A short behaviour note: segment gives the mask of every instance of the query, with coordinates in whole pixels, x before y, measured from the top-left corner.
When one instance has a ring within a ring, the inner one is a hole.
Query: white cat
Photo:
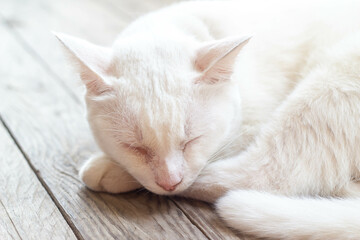
[[[232,2],[188,2],[175,5],[142,17],[125,29],[111,48],[103,48],[79,39],[61,34],[57,35],[76,65],[87,90],[86,95],[89,122],[96,141],[105,154],[90,159],[80,171],[81,180],[92,190],[119,193],[143,187],[157,194],[178,194],[211,202],[216,201],[218,213],[231,227],[262,237],[301,239],[360,239],[360,158],[360,1],[251,1]],[[249,41],[248,33],[253,36]]]

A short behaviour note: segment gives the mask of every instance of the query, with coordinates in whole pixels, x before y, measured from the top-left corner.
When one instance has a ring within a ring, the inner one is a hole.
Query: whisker
[[[234,138],[232,139],[231,140],[227,142],[223,145],[214,153],[210,156],[209,161],[209,162],[213,162],[219,159],[216,159],[222,154],[224,154],[224,150],[227,149],[231,149],[229,148],[235,146],[235,144],[234,144],[238,139],[239,138]],[[226,154],[228,155],[224,155],[223,158],[229,155],[233,155],[231,154]]]

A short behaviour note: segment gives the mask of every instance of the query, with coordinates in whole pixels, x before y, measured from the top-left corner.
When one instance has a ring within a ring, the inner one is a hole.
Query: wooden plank
[[[164,1],[158,0],[144,1],[136,0],[132,1],[124,0],[105,0],[106,7],[102,6],[100,13],[94,3],[87,4],[90,1],[84,0],[77,1],[77,5],[70,12],[66,6],[72,3],[67,0],[62,1],[60,5],[51,1],[35,0],[38,4],[44,5],[46,10],[36,9],[37,14],[36,17],[31,17],[32,21],[25,24],[26,19],[30,17],[29,13],[29,9],[37,8],[33,1],[30,6],[13,3],[10,8],[7,4],[0,4],[1,9],[8,20],[14,19],[20,24],[13,24],[13,28],[31,49],[34,49],[41,59],[42,63],[52,63],[46,65],[54,74],[58,78],[63,82],[77,99],[81,94],[81,89],[74,79],[73,72],[66,69],[63,54],[59,49],[58,43],[53,38],[49,32],[43,29],[53,29],[70,33],[90,40],[94,42],[108,45],[126,24],[130,20],[149,10],[153,10],[176,1]],[[204,203],[199,203],[194,206],[193,202],[188,200],[184,201],[174,200],[190,219],[195,224],[209,237],[216,239],[221,238],[238,238],[238,236],[221,222],[214,213],[213,209]],[[28,10],[23,14],[18,17],[13,9],[19,9],[24,8]],[[104,16],[102,24],[96,23],[100,19],[91,17],[90,16]],[[78,15],[81,16],[79,20],[74,21]],[[44,23],[43,19],[52,19]],[[85,12],[81,7],[86,6]],[[118,25],[113,25],[114,20]],[[103,13],[106,10],[108,14]],[[84,12],[88,14],[87,18]]]
[[[0,111],[4,120],[36,169],[38,176],[42,178],[47,187],[58,203],[65,215],[78,231],[80,236],[87,239],[206,239],[202,232],[170,201],[166,198],[140,192],[116,196],[103,193],[95,193],[85,189],[77,177],[77,169],[80,164],[80,159],[86,159],[96,148],[89,133],[88,127],[83,116],[85,111],[82,106],[74,101],[64,89],[44,69],[42,65],[35,62],[33,56],[26,52],[4,25],[0,25],[0,33],[3,43],[0,47],[0,55],[7,60],[0,65],[0,76],[4,76],[0,83],[0,96],[7,101],[0,101]]]
[[[214,207],[204,202],[198,201],[192,201],[188,199],[177,197],[173,198],[173,200],[176,205],[194,222],[203,233],[206,234],[209,239],[224,239],[228,240],[235,239],[240,239],[245,240],[256,239],[254,238],[237,232],[225,226],[223,222],[219,220],[219,218],[214,212]]]
[[[61,84],[66,86],[74,92],[76,92],[75,97],[78,98],[82,95],[82,90],[80,82],[74,79],[74,74],[65,61],[64,54],[60,51],[59,44],[51,32],[52,31],[65,32],[77,36],[89,38],[96,43],[106,45],[110,45],[115,37],[128,22],[121,19],[113,14],[109,14],[99,3],[99,1],[69,0],[56,1],[52,0],[34,0],[30,1],[24,0],[16,0],[12,1],[0,1],[0,13],[8,26],[23,40],[24,45],[28,44],[29,48],[34,49],[33,56],[44,65],[53,77]]]
[[[0,235],[1,239],[9,240],[12,239],[21,239],[19,234],[18,234],[17,230],[12,221],[6,210],[5,206],[3,204],[0,199]]]
[[[43,187],[8,133],[0,122],[0,150],[1,154],[0,159],[0,180],[1,184],[0,207],[0,239],[76,239],[75,235],[46,191]]]

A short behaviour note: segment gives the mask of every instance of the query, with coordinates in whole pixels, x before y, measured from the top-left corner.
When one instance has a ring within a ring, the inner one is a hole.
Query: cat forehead
[[[154,37],[155,38],[143,38],[136,36],[138,37],[126,38],[121,38],[117,40],[113,46],[114,58],[119,62],[123,64],[130,63],[146,63],[147,65],[154,64],[152,65],[160,64],[166,66],[170,65],[175,64],[179,66],[188,64],[194,53],[194,50],[192,45],[180,41],[168,40],[167,39]]]
[[[133,51],[128,49],[125,50],[119,51],[113,56],[111,67],[112,75],[116,77],[115,85],[118,85],[120,91],[124,97],[131,95],[135,96],[141,100],[162,98],[166,95],[171,95],[168,99],[172,98],[174,100],[190,95],[193,88],[193,84],[198,75],[189,57],[179,57],[177,53],[164,52],[163,50],[156,51],[147,49],[142,51],[138,49]]]

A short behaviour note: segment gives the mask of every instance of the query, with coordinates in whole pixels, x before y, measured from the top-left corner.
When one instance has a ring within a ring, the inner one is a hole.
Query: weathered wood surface
[[[4,126],[0,123],[0,150],[1,154],[0,159],[1,164],[0,171],[0,235],[0,239],[77,239],[58,209],[31,169],[23,156],[6,130]]]
[[[6,209],[0,199],[0,236],[4,239],[20,239],[20,236],[15,227],[9,215],[8,214]]]
[[[84,117],[84,110],[81,97],[82,90],[77,79],[67,66],[60,48],[50,30],[61,31],[88,39],[96,43],[109,45],[120,31],[134,18],[147,11],[169,4],[174,1],[106,0],[102,1],[90,0],[65,0],[59,1],[49,0],[15,1],[0,1],[0,14],[2,18],[0,29],[2,47],[0,52],[1,56],[6,56],[6,63],[0,65],[0,96],[2,100],[0,107],[1,115],[33,165],[38,170],[37,175],[42,179],[78,238],[93,239],[207,239],[238,239],[239,237],[219,220],[209,205],[194,201],[175,198],[171,200],[144,192],[115,195],[91,192],[84,188],[77,177],[77,171],[83,160],[96,150]]]
[[[175,203],[183,212],[187,214],[187,215],[209,239],[243,239],[241,240],[250,239],[254,239],[247,236],[239,234],[235,234],[235,232],[229,228],[225,226],[223,222],[219,220],[219,217],[213,212],[215,211],[212,206],[204,202],[198,201],[193,201],[183,198],[177,197],[173,199]]]

